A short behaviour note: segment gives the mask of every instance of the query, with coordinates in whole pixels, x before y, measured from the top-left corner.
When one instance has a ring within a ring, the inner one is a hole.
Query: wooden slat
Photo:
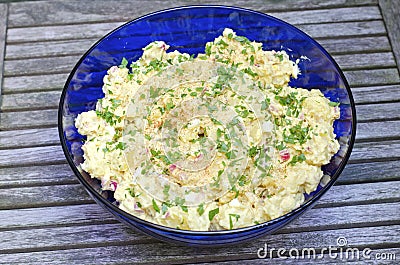
[[[67,185],[57,185],[34,187],[22,187],[14,188],[0,189],[0,210],[7,209],[39,207],[61,205],[66,205],[88,203],[93,203],[93,201],[81,184],[69,184]]]
[[[400,158],[400,152],[398,152],[400,145],[400,140],[391,140],[393,141],[371,142],[364,142],[355,144],[352,152],[350,157],[351,163],[358,163],[362,161],[371,160],[377,160],[390,159],[392,160]]]
[[[20,186],[29,186],[33,187],[34,186],[38,187],[45,185],[50,185],[62,183],[73,184],[77,184],[78,181],[68,164],[63,164],[55,165],[35,166],[31,166],[12,168],[0,168],[0,188],[6,188]]]
[[[0,4],[0,105],[2,101],[2,95],[1,97],[2,92],[3,82],[3,66],[5,50],[7,20],[8,14],[8,8],[6,4]]]
[[[80,40],[71,40],[51,41],[14,44],[7,45],[5,59],[22,59],[44,57],[75,55],[81,55],[89,49],[93,43],[97,42],[97,39],[84,39]],[[376,37],[361,37],[337,39],[322,39],[318,42],[332,54],[362,53],[369,52],[390,52],[391,48],[387,36],[380,36]]]
[[[8,43],[30,42],[34,41],[55,40],[62,40],[66,39],[71,40],[77,39],[94,38],[99,38],[106,34],[106,33],[123,24],[122,22],[113,22],[109,23],[100,23],[92,24],[74,25],[52,26],[47,26],[23,28],[16,28],[8,29],[7,42]]]
[[[357,124],[357,128],[356,141],[367,141],[365,140],[371,141],[371,139],[381,139],[400,138],[400,119],[395,121],[376,122],[360,123]]]
[[[400,207],[399,201],[394,203],[372,204],[325,208],[311,209],[299,218],[278,231],[282,233],[319,230],[326,229],[367,226],[372,223],[379,225],[383,225],[400,221],[400,212],[396,210]],[[23,228],[39,228],[70,225],[100,224],[115,223],[119,222],[112,215],[97,204],[84,204],[80,205],[58,206],[49,207],[5,210],[2,211],[2,219],[0,223],[0,230],[11,230]],[[365,215],[365,212],[374,212],[374,215]],[[395,213],[393,215],[384,214],[389,212]]]
[[[58,165],[31,166],[4,168],[0,168],[0,188],[8,187],[49,185],[59,183],[77,183],[77,180],[72,171],[67,164],[62,164]],[[337,182],[338,185],[356,183],[374,182],[396,180],[400,180],[400,163],[397,161],[385,161],[383,162],[372,162],[357,164],[348,164],[339,178]]]
[[[357,117],[360,122],[364,122],[376,120],[393,119],[399,119],[400,117],[400,112],[399,110],[400,106],[400,102],[395,102],[391,103],[377,104],[365,105],[361,105],[357,106],[356,110],[357,114]]]
[[[0,113],[0,119],[3,121],[0,125],[0,129],[7,129],[7,130],[23,128],[34,128],[42,126],[53,126],[57,125],[57,109],[50,109],[48,110],[44,110],[13,112],[8,112]],[[379,120],[394,119],[400,119],[400,113],[398,110],[400,106],[400,102],[394,102],[392,103],[377,104],[367,105],[361,105],[357,106],[357,117],[359,122],[363,122]]]
[[[305,25],[298,25],[298,27],[314,38],[339,37],[347,37],[363,35],[382,35],[386,33],[383,21],[363,21],[359,22],[355,22],[333,23],[328,23]]]
[[[348,254],[349,258],[345,259],[346,255],[345,252],[346,248],[343,248],[342,259],[340,259],[340,251],[335,253],[332,250],[332,254],[327,254],[325,253],[330,253],[327,251],[324,252],[325,254],[318,254],[315,258],[308,258],[306,251],[303,259],[302,257],[301,250],[299,255],[296,260],[296,264],[300,265],[305,264],[325,264],[323,265],[332,264],[337,265],[339,259],[341,263],[353,263],[367,265],[371,265],[394,264],[400,255],[400,248],[385,248],[373,249],[370,254],[365,257],[362,254],[363,249],[359,250],[360,255],[359,259],[357,258],[353,258],[352,254]],[[296,253],[292,254],[292,259],[288,253],[289,250],[286,251],[286,255],[277,256],[277,250],[274,250],[275,257],[271,258],[267,257],[264,259],[259,259],[230,261],[203,263],[200,264],[227,265],[239,265],[262,264],[293,264],[293,258],[295,260]],[[190,263],[193,264],[199,264],[197,263]],[[309,261],[312,260],[312,263]]]
[[[357,54],[335,55],[334,58],[339,65],[342,70],[347,70],[357,68],[373,69],[374,68],[383,68],[396,67],[396,63],[393,56],[393,52],[389,52],[385,53],[377,53]]]
[[[399,74],[396,68],[390,68],[386,69],[381,69],[365,70],[349,71],[345,71],[344,73],[351,87],[370,86],[379,85],[383,85],[400,84],[400,79]]]
[[[62,57],[39,58],[19,60],[5,61],[4,69],[4,76],[20,76],[36,74],[66,73],[70,73],[74,66],[79,60],[81,56],[66,56]]]
[[[61,205],[65,205],[92,202],[92,200],[80,184],[66,184],[64,185],[54,185],[35,187],[18,187],[14,188],[0,189],[0,209],[12,209]],[[350,205],[375,203],[390,202],[396,202],[400,201],[400,195],[395,187],[400,185],[400,181],[389,181],[385,182],[381,182],[379,186],[374,183],[366,183],[346,185],[341,185],[333,186],[319,201],[317,207],[343,206]]]
[[[43,128],[20,130],[0,131],[0,149],[14,148],[27,147],[59,144],[58,128],[53,127],[51,128]],[[362,123],[357,123],[357,128],[356,141],[369,141],[391,139],[395,139],[400,138],[400,120],[395,120],[393,121],[385,121]]]
[[[6,77],[4,79],[3,94],[27,92],[38,91],[56,90],[61,90],[67,79],[68,75],[69,74],[66,73],[62,74],[43,75],[33,76]]]
[[[382,182],[377,185],[374,183],[365,183],[359,184],[343,185],[333,186],[318,202],[318,207],[325,207],[347,205],[363,204],[385,202],[396,202],[400,201],[400,195],[398,191],[395,187],[399,187],[397,186],[400,185],[400,181],[390,181],[386,182]]]
[[[0,150],[0,166],[17,166],[50,163],[60,163],[66,160],[59,144],[55,146],[34,147],[4,150]],[[359,163],[360,161],[373,160],[392,159],[400,158],[400,154],[398,151],[400,147],[400,140],[389,140],[391,141],[367,142],[360,142],[355,144],[350,159],[350,163]]]
[[[336,183],[337,185],[357,183],[374,182],[387,181],[396,180],[400,180],[400,164],[398,160],[396,161],[392,161],[374,162],[355,164],[347,164],[345,168]]]
[[[1,107],[1,111],[24,110],[30,110],[48,108],[54,108],[58,107],[58,103],[60,98],[61,92],[59,91],[50,91],[48,92],[26,93],[20,94],[4,95]]]
[[[0,125],[0,130],[15,128],[27,128],[47,126],[53,126],[57,125],[57,110],[51,109],[49,110],[23,111],[19,112],[12,112],[0,113],[0,120],[2,121]]]
[[[378,36],[374,37],[363,37],[341,38],[323,39],[317,40],[329,53],[334,54],[360,53],[365,52],[391,52],[391,47],[387,36]],[[7,53],[6,56],[7,59]]]
[[[390,40],[397,62],[399,71],[400,71],[400,25],[399,21],[400,7],[400,2],[395,0],[379,0],[379,5],[382,11],[382,13],[386,26]]]
[[[29,148],[25,148],[4,150],[0,150],[0,167],[8,166],[15,165],[13,166],[24,165],[30,165],[52,163],[59,163],[65,161],[65,157],[62,151],[61,146],[57,145],[58,146],[33,147]]]
[[[84,39],[82,40],[69,40],[55,41],[41,42],[14,44],[7,45],[7,48],[5,58],[8,59],[21,59],[41,57],[57,56],[74,55],[82,55],[99,39]]]
[[[356,103],[374,103],[392,101],[400,101],[400,85],[388,85],[386,86],[363,87],[357,87],[352,89],[353,96]]]
[[[136,0],[134,1],[121,1],[116,5],[110,5],[105,2],[100,1],[93,5],[83,5],[78,1],[70,1],[67,3],[45,1],[38,3],[19,3],[11,4],[10,9],[10,27],[30,26],[77,23],[98,22],[122,20],[129,20],[147,13],[167,8],[185,5],[208,4],[216,4],[212,1],[198,1],[194,0],[184,1],[149,1],[145,2]],[[290,10],[324,8],[369,5],[378,3],[376,0],[336,0],[328,2],[321,0],[311,2],[306,0],[294,1],[287,0],[276,2],[272,1],[253,0],[237,3],[230,1],[219,1],[218,4],[223,5],[237,5],[255,10],[267,12],[276,11],[286,11]],[[366,15],[360,14],[364,19],[377,17],[376,7],[374,6],[367,9],[362,8]],[[335,20],[342,13],[352,15],[346,9],[342,8],[336,18],[328,13],[329,19]],[[321,21],[322,18],[314,15],[310,12],[309,16],[313,16],[308,20],[314,20]],[[48,14],[43,17],[44,13]],[[303,20],[308,18],[302,18]]]
[[[7,43],[14,43],[38,41],[70,40],[92,38],[99,38],[108,32],[122,24],[121,22],[112,22],[110,23],[101,23],[78,25],[48,26],[21,28],[13,28],[8,30],[7,39]],[[377,21],[364,21],[352,22],[332,23],[314,24],[298,25],[298,27],[310,35],[315,38],[317,38],[359,36],[370,35],[382,35],[386,33],[383,22],[381,20]],[[80,31],[80,35],[76,33]]]
[[[57,144],[60,142],[57,128],[53,127],[54,128],[43,128],[22,130],[4,131],[0,131],[0,149],[13,148],[30,147],[34,146],[51,145]]]
[[[67,73],[71,71],[74,66],[79,60],[80,56],[73,55],[71,56],[38,58],[6,61],[4,66],[5,70],[4,76],[16,76],[58,73],[63,72]],[[390,51],[386,53],[376,53],[358,54],[340,55],[334,56],[334,58],[342,69],[345,70],[361,68],[383,68],[396,67],[393,55]]]
[[[214,248],[211,252],[209,248],[200,248],[186,247],[144,240],[139,236],[121,228],[116,225],[109,225],[97,226],[75,227],[75,231],[80,233],[71,232],[68,228],[62,231],[58,228],[42,230],[29,230],[22,233],[18,241],[11,241],[12,244],[6,245],[4,251],[14,251],[29,247],[41,251],[27,254],[17,253],[9,255],[3,255],[3,259],[10,263],[17,260],[21,262],[27,261],[31,264],[35,264],[56,261],[56,264],[110,264],[133,264],[179,264],[190,261],[202,262],[221,261],[232,259],[246,259],[257,258],[257,250],[264,247],[265,242],[271,247],[288,249],[295,247],[300,249],[313,247],[319,250],[323,247],[337,246],[337,238],[346,235],[346,239],[352,247],[358,247],[363,248],[367,247],[384,246],[389,247],[397,242],[400,232],[400,225],[331,230],[273,235],[269,235],[245,244],[234,247],[230,246]],[[19,232],[0,232],[1,237],[6,241],[14,237],[19,236]],[[90,249],[71,249],[85,246],[94,246]],[[18,247],[16,242],[21,243]]]

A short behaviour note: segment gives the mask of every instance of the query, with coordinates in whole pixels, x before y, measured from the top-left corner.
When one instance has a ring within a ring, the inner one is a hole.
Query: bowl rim
[[[348,161],[354,145],[355,140],[357,119],[354,99],[349,85],[342,71],[339,66],[329,53],[315,40],[309,35],[298,28],[282,20],[267,14],[257,11],[241,7],[225,5],[185,5],[164,9],[149,13],[131,20],[119,26],[106,34],[97,41],[83,54],[70,73],[63,88],[59,103],[58,112],[58,132],[63,151],[69,165],[80,182],[95,199],[103,203],[107,208],[112,210],[126,218],[147,226],[167,232],[196,236],[232,235],[259,229],[270,226],[285,220],[291,220],[298,215],[306,210],[310,209],[315,202],[332,187],[342,172]],[[103,40],[123,28],[137,22],[152,16],[174,11],[178,11],[188,9],[206,9],[209,8],[227,9],[250,13],[282,24],[298,32],[318,47],[336,68],[344,84],[349,97],[350,105],[352,112],[352,132],[346,153],[338,168],[331,178],[332,179],[307,201],[291,211],[279,217],[262,223],[240,228],[229,230],[203,231],[195,230],[187,230],[172,228],[147,221],[133,215],[121,209],[106,199],[87,182],[74,164],[73,159],[69,153],[63,129],[63,113],[66,94],[69,85],[81,63],[86,59],[87,55],[93,51]]]

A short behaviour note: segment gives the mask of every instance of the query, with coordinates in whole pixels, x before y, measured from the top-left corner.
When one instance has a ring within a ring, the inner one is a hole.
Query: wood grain
[[[357,106],[356,110],[358,121],[363,122],[373,121],[376,120],[395,119],[399,119],[400,117],[400,113],[399,109],[400,105],[400,102],[394,102],[392,103],[388,103],[365,105],[361,105]]]
[[[18,60],[5,61],[4,69],[4,76],[9,76],[40,75],[46,74],[61,73],[69,73],[80,59],[80,56],[72,55],[73,56],[53,57],[37,58]],[[347,70],[364,68],[365,69],[397,67],[392,52],[387,52],[385,53],[350,54],[342,55],[336,55],[334,58],[343,70]]]
[[[62,151],[61,146],[57,145],[55,146],[33,147],[28,148],[12,149],[0,150],[0,167],[15,165],[17,166],[28,165],[38,165],[52,163],[58,163],[66,161],[65,157]]]
[[[134,263],[138,264],[181,264],[189,261],[204,262],[257,258],[257,250],[264,247],[264,243],[268,243],[269,247],[289,249],[295,247],[300,249],[313,247],[318,249],[322,247],[335,246],[337,238],[345,236],[351,246],[363,248],[368,247],[373,248],[377,246],[388,247],[396,243],[400,233],[400,225],[317,231],[274,235],[269,235],[245,244],[236,246],[216,247],[211,251],[207,248],[201,248],[185,247],[151,241],[140,241],[141,237],[131,234],[115,225],[111,224],[102,226],[88,226],[74,228],[81,233],[69,233],[68,229],[60,231],[56,228],[46,230],[46,236],[42,230],[29,230],[20,236],[20,246],[6,245],[4,251],[12,251],[16,247],[33,247],[40,252],[26,254],[18,253],[4,256],[4,260],[11,263],[17,259],[21,262],[27,261],[31,264],[41,264],[55,261],[59,264],[89,264],[98,263],[103,264],[116,263],[130,264]],[[7,232],[0,232],[6,240],[19,234]],[[90,250],[81,248],[90,245]],[[34,240],[34,231],[36,238],[42,240]]]
[[[357,128],[356,141],[369,141],[379,139],[385,140],[383,139],[400,138],[400,120],[396,120],[394,121],[375,122],[361,123],[357,123]]]
[[[37,187],[18,187],[14,188],[0,189],[0,209],[14,209],[36,207],[77,204],[93,202],[92,200],[80,184],[66,184],[64,185],[53,185]],[[374,183],[366,183],[346,185],[341,185],[333,186],[318,202],[317,207],[323,208],[336,206],[361,205],[374,203],[393,202],[400,202],[400,195],[397,190],[392,187],[400,186],[400,181],[388,181],[386,182],[381,182],[379,186]]]
[[[0,168],[0,188],[17,187],[52,185],[59,183],[66,184],[78,183],[77,179],[70,168],[67,164],[62,164],[58,165],[34,166],[27,166],[4,168]],[[364,183],[385,181],[400,180],[400,163],[396,161],[368,162],[368,163],[348,164],[339,178],[336,184],[340,185],[345,184]]]
[[[215,4],[215,2],[209,0],[203,1],[193,0],[185,1],[172,0],[174,1],[148,1],[144,2],[137,0],[133,1],[120,1],[115,5],[110,5],[106,2],[102,1],[98,1],[93,5],[83,5],[78,1],[59,2],[49,1],[43,1],[39,3],[14,3],[10,5],[10,28],[15,27],[63,24],[114,21],[118,20],[123,21],[133,19],[139,16],[155,11],[171,7],[186,5],[209,4]],[[319,16],[309,12],[308,16],[299,19],[313,21],[314,19],[320,22],[329,19],[336,20],[342,18],[341,13],[345,17],[352,15],[351,11],[340,7],[348,7],[371,5],[376,5],[377,0],[336,0],[327,2],[322,0],[312,1],[302,0],[293,2],[288,0],[280,1],[273,1],[252,0],[248,1],[237,1],[233,4],[232,1],[218,1],[219,5],[234,5],[259,11],[266,12],[311,9],[328,8],[339,7],[336,17],[326,12],[315,10]],[[378,14],[375,6],[360,7],[365,14],[359,14],[358,16],[365,18],[375,18],[380,15]],[[323,14],[329,18],[320,17]],[[358,10],[357,7],[352,10]]]
[[[360,249],[360,259],[353,258],[349,253],[349,259],[354,261],[346,261],[346,264],[350,262],[368,265],[394,264],[396,257],[400,256],[400,248],[380,248],[371,250],[371,255],[364,258],[362,254],[363,249]],[[293,264],[293,259],[289,255],[285,256],[278,257],[275,251],[275,257],[273,258],[245,260],[232,261],[216,262],[211,262],[215,265],[234,265],[241,264],[239,265],[260,264]],[[336,253],[329,254],[319,254],[317,259],[312,259],[312,264],[337,264],[340,256],[340,252]],[[302,265],[303,264],[310,264],[310,260],[311,259],[307,258],[307,253],[305,253],[305,258],[296,259],[296,264]],[[395,256],[388,259],[388,254],[392,254]],[[212,264],[208,263],[200,263],[203,264]],[[384,259],[380,258],[382,257],[387,257]],[[342,255],[345,257],[345,254]]]
[[[7,39],[7,44],[21,43],[43,41],[68,40],[72,40],[100,38],[108,32],[124,23],[119,22],[111,22],[107,23],[99,23],[75,25],[49,26],[32,27],[24,28],[12,28],[8,30]],[[337,23],[307,24],[297,26],[314,38],[343,37],[355,36],[376,35],[384,35],[386,32],[383,22],[380,20],[374,20],[370,21],[345,22]]]
[[[375,103],[393,101],[400,101],[400,85],[386,85],[384,86],[361,87],[356,87],[352,88],[352,93],[356,104],[363,103],[361,104],[371,103]]]
[[[42,128],[22,130],[4,131],[0,131],[0,149],[13,148],[27,147],[38,146],[59,144],[60,140],[59,139],[58,131],[56,127],[50,128]]]
[[[13,44],[7,45],[5,60],[34,58],[45,57],[50,57],[72,55],[82,55],[99,39],[84,39],[80,40],[70,40],[50,41]],[[391,47],[387,36],[379,36],[375,37],[362,37],[346,38],[320,39],[318,42],[333,55],[337,54],[341,54],[373,52],[391,52]]]
[[[336,184],[340,185],[343,184],[362,183],[367,182],[377,182],[395,180],[400,180],[400,164],[398,160],[393,161],[371,162],[366,163],[354,164],[347,164],[344,170],[337,181]]]
[[[345,71],[344,73],[351,87],[369,86],[399,84],[400,80],[399,74],[396,68],[390,68],[386,69],[377,69],[365,70],[349,71]]]
[[[86,191],[84,190],[82,185],[78,184],[69,184],[67,185],[58,185],[35,187],[22,187],[14,188],[0,189],[0,209],[10,209],[21,208],[40,207],[62,205],[80,204],[85,203],[93,203],[93,201]]]
[[[68,74],[64,72],[64,74],[41,75],[33,76],[4,77],[3,94],[15,93],[30,92],[44,91],[53,90],[61,90],[67,80]]]
[[[78,181],[68,164],[64,163],[64,164],[55,165],[37,166],[29,166],[13,168],[0,168],[0,188],[21,187],[38,187],[46,185],[65,184],[78,184]]]
[[[8,8],[6,4],[0,4],[0,106],[2,102],[2,90],[3,82],[4,68],[3,64],[5,55],[6,38],[7,26]]]
[[[400,214],[397,210],[400,206],[399,202],[387,203],[349,206],[311,209],[284,228],[280,229],[278,233],[283,233],[313,231],[327,229],[357,227],[367,226],[370,224],[383,225],[393,223],[400,221]],[[80,205],[75,205],[44,207],[7,210],[2,211],[3,218],[0,223],[0,231],[31,228],[39,228],[84,225],[119,223],[113,216],[113,215],[96,204],[84,204]],[[365,215],[364,212],[374,212],[374,215]],[[395,213],[392,215],[384,214],[389,212]]]
[[[46,126],[46,127],[53,126],[57,126],[57,110],[53,109],[48,110],[36,110],[32,111],[10,112],[0,113],[0,120],[2,121],[0,124],[0,130],[6,130],[18,128],[36,128]]]
[[[1,111],[24,110],[31,110],[47,108],[57,108],[60,99],[61,91],[50,91],[48,92],[44,92],[28,93],[20,94],[4,95],[1,107]]]
[[[392,47],[398,66],[400,72],[400,25],[399,21],[400,7],[400,2],[393,0],[379,0],[379,5],[382,11],[383,18],[385,22],[388,33]]]

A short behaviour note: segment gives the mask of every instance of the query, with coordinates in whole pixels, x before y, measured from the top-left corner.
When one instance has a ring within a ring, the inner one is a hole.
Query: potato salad
[[[104,77],[104,97],[98,100],[95,110],[81,113],[75,122],[78,132],[86,137],[83,145],[84,161],[80,166],[93,177],[101,180],[102,190],[111,190],[120,208],[137,217],[156,224],[179,229],[201,231],[229,230],[265,222],[283,215],[299,207],[305,201],[305,194],[315,191],[323,176],[321,166],[327,164],[340,147],[335,137],[333,123],[340,116],[339,103],[330,101],[317,89],[310,90],[289,86],[289,81],[301,74],[296,62],[291,61],[286,51],[264,51],[262,44],[237,35],[233,30],[226,28],[221,36],[206,44],[204,53],[193,55],[176,51],[168,52],[169,45],[162,41],[154,41],[143,48],[143,55],[136,61],[130,62],[124,58],[120,65],[112,66]]]

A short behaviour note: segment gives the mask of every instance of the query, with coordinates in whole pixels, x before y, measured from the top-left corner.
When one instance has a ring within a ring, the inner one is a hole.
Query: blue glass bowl
[[[208,246],[231,244],[253,239],[272,232],[284,226],[313,205],[335,182],[348,160],[354,143],[356,126],[356,119],[354,101],[348,84],[341,70],[329,54],[313,39],[295,27],[276,18],[254,11],[236,7],[216,6],[189,6],[165,10],[147,15],[127,23],[108,34],[91,47],[74,67],[65,85],[60,101],[58,117],[59,134],[64,152],[68,162],[78,178],[95,201],[115,215],[118,219],[132,227],[161,240],[187,245]],[[321,90],[326,97],[333,101],[340,102],[340,119],[334,123],[334,131],[341,146],[339,151],[323,169],[325,174],[331,176],[328,182],[318,186],[316,191],[306,196],[306,202],[300,207],[278,218],[258,225],[226,231],[199,232],[182,230],[165,227],[142,220],[119,209],[111,192],[101,190],[100,182],[92,178],[78,166],[83,160],[82,141],[84,137],[77,132],[74,121],[79,113],[94,109],[98,99],[103,97],[102,80],[108,68],[114,65],[119,65],[123,57],[131,61],[137,60],[142,54],[141,48],[154,40],[163,40],[171,46],[170,51],[177,50],[191,54],[204,52],[205,43],[220,35],[225,27],[233,29],[237,34],[262,43],[265,50],[285,50],[294,61],[304,55],[310,60],[300,60],[299,67],[301,71],[299,78],[291,81],[290,86]]]

